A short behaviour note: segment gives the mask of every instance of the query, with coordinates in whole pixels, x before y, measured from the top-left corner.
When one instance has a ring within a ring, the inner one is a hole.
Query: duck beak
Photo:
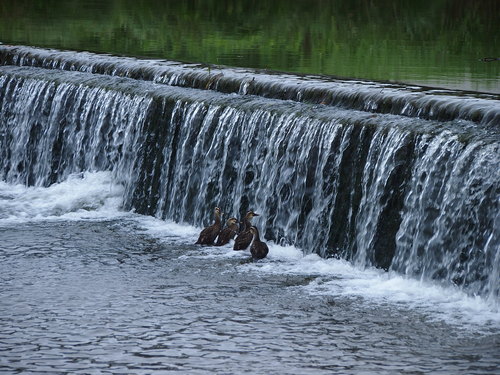
[[[259,214],[255,213],[254,212],[253,216],[261,216]]]

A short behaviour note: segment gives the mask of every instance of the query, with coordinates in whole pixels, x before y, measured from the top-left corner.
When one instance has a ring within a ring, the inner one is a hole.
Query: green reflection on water
[[[62,0],[1,0],[0,5],[0,40],[6,43],[113,53],[117,54],[139,56],[316,74],[324,74],[346,77],[421,83],[431,85],[500,93],[500,61],[484,62],[479,59],[486,57],[500,57],[500,0],[354,0],[350,1],[302,0],[199,0],[179,1],[125,0],[92,1]]]

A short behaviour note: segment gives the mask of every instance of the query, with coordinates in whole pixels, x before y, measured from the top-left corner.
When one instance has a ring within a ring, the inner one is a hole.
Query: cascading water
[[[490,95],[457,97],[450,92],[437,94],[388,85],[343,81],[303,80],[303,88],[291,88],[302,78],[226,70],[217,81],[204,69],[188,65],[134,61],[102,56],[94,63],[77,53],[50,52],[51,56],[11,57],[12,47],[1,46],[3,64],[31,65],[27,67],[0,67],[0,176],[5,182],[44,186],[61,181],[74,172],[112,170],[115,180],[125,186],[124,206],[137,212],[199,225],[207,221],[214,206],[220,205],[225,213],[240,215],[251,207],[262,214],[258,222],[266,239],[296,246],[325,257],[342,256],[361,266],[371,265],[419,278],[444,280],[496,301],[499,295],[500,197],[500,109],[497,97]],[[170,66],[184,73],[165,78]]]
[[[250,94],[268,98],[297,101],[315,104],[324,104],[377,113],[386,113],[444,121],[456,119],[464,119],[476,122],[484,126],[498,126],[500,122],[500,114],[496,100],[498,96],[487,94],[457,92],[389,83],[378,83],[361,81],[333,79],[326,77],[286,75],[269,72],[260,72],[226,67],[222,69],[213,66],[153,60],[138,60],[134,58],[118,57],[81,52],[61,51],[19,46],[0,45],[0,65],[12,65],[38,67],[110,75],[151,81],[170,85],[246,95]]]

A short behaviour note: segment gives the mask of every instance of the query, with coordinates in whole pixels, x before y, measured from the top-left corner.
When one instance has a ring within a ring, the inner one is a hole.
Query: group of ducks
[[[226,227],[222,228],[221,216],[223,215],[219,207],[215,207],[214,213],[215,215],[215,223],[203,229],[200,234],[196,244],[219,246],[227,245],[231,239],[234,239],[233,250],[246,250],[250,245],[250,251],[254,259],[262,259],[266,257],[269,251],[267,244],[260,240],[258,229],[250,223],[252,218],[259,215],[252,211],[248,211],[243,220],[241,230],[239,230],[238,220],[233,217],[228,219],[226,223]]]

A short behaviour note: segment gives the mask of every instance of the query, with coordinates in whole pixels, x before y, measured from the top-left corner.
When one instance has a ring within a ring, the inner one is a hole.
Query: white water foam
[[[280,246],[268,241],[270,252],[266,259],[256,262],[245,262],[237,267],[242,272],[300,275],[313,279],[307,286],[296,286],[309,294],[337,298],[361,298],[361,303],[374,304],[418,311],[429,320],[440,320],[474,330],[496,332],[500,329],[500,310],[498,301],[486,301],[479,297],[469,296],[457,288],[408,278],[395,274],[372,268],[361,270],[345,260],[331,259],[324,259],[314,254],[304,255],[301,249],[290,246]],[[149,235],[160,240],[182,244],[194,244],[201,228],[121,211],[123,188],[119,185],[114,184],[110,172],[87,172],[70,176],[66,181],[44,188],[19,185],[10,185],[0,181],[0,224],[14,224],[20,222],[50,220],[106,220],[120,217],[135,222]],[[221,247],[200,247],[199,252],[189,252],[183,257],[226,258],[250,258],[249,251],[232,251],[232,244]]]
[[[355,298],[360,300],[362,304],[383,306],[418,312],[429,321],[441,321],[469,330],[486,333],[497,332],[500,328],[500,307],[498,301],[487,301],[478,296],[470,296],[456,287],[408,278],[399,274],[374,268],[360,269],[347,261],[339,259],[324,259],[315,254],[304,255],[303,251],[293,246],[281,246],[268,241],[270,252],[266,259],[255,262],[245,262],[237,267],[242,272],[247,272],[300,275],[313,279],[307,286],[296,286],[309,294],[337,298]],[[152,218],[136,217],[137,222],[152,236],[161,240],[169,241],[175,240],[187,244],[194,244],[201,228],[164,221]],[[250,258],[249,251],[232,251],[232,243],[221,247],[210,247],[200,246],[199,252],[189,252],[181,258],[199,257],[206,258]]]
[[[120,211],[122,201],[123,187],[113,183],[111,172],[86,172],[71,175],[63,182],[54,184],[48,187],[27,187],[23,185],[13,185],[0,181],[0,224],[15,223],[42,220],[62,220],[103,219],[121,216],[128,214]]]
[[[315,295],[338,297],[361,297],[366,303],[406,308],[421,312],[429,321],[440,320],[450,324],[456,324],[474,330],[487,331],[492,328],[497,331],[500,327],[500,306],[499,301],[487,301],[478,296],[471,296],[453,286],[443,285],[436,282],[417,280],[392,272],[387,272],[374,268],[361,269],[356,267],[348,261],[337,259],[325,259],[313,254],[298,256],[303,253],[298,249],[291,247],[284,248],[278,245],[270,243],[270,250],[269,261],[246,264],[240,267],[262,272],[311,276],[315,279],[306,286],[302,287],[308,292]]]
[[[181,224],[168,220],[164,221],[153,217],[140,215],[135,215],[134,219],[142,229],[149,235],[162,241],[170,241],[174,240],[176,243],[183,244],[191,244],[195,242],[200,229],[196,227],[186,224]]]

